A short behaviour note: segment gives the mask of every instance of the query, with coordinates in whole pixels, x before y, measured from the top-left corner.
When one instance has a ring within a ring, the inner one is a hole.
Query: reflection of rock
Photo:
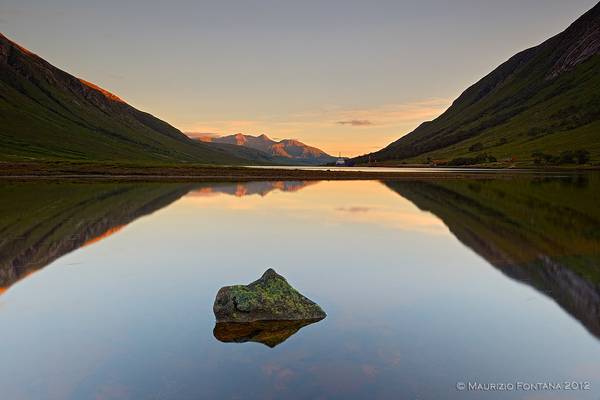
[[[222,322],[216,323],[213,333],[215,337],[222,342],[232,342],[236,343],[253,342],[261,343],[270,347],[274,347],[283,342],[303,327],[318,321],[320,319],[311,319],[313,320],[273,321],[235,322]]]
[[[316,304],[298,292],[281,276],[272,269],[268,269],[260,279],[248,285],[239,285],[223,287],[218,291],[213,307],[217,322],[244,322],[278,320],[320,320],[326,316],[325,312]]]

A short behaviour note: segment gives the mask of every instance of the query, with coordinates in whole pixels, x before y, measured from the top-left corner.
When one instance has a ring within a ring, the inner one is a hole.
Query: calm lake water
[[[103,183],[0,183],[0,341],[2,348],[0,375],[1,399],[283,399],[600,399],[600,175],[589,174],[562,178],[518,178],[487,180],[204,183],[170,184]],[[227,343],[215,339],[212,305],[219,287],[256,280],[270,266],[327,312],[327,319],[301,328],[274,348],[259,342]],[[468,384],[513,384],[513,391],[470,391]],[[535,383],[563,384],[563,390],[534,390]],[[565,390],[564,382],[582,382],[583,390]]]
[[[330,171],[374,172],[396,173],[400,174],[423,173],[429,173],[433,174],[459,172],[480,173],[493,174],[491,173],[506,174],[507,169],[478,168],[470,167],[381,167],[367,167],[325,166],[284,166],[272,165],[256,166],[252,165],[246,167],[255,169],[257,168],[261,169],[290,170],[307,170]],[[524,169],[510,169],[510,174],[520,173],[531,174],[532,170]],[[562,172],[551,172],[545,171],[545,174],[558,175]]]

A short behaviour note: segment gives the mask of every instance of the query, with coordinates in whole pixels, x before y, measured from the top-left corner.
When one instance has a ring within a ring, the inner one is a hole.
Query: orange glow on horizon
[[[189,137],[201,140],[209,141],[214,137],[226,136],[238,133],[254,136],[264,134],[277,141],[284,139],[297,139],[308,146],[315,147],[333,156],[341,155],[349,158],[373,152],[381,149],[413,130],[423,122],[433,120],[448,108],[452,99],[435,97],[401,103],[371,105],[360,108],[324,107],[278,115],[271,118],[241,119],[213,119],[209,116],[195,121],[174,121]]]

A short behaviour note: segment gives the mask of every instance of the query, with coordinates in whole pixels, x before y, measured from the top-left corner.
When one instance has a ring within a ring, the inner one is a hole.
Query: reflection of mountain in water
[[[193,186],[178,184],[124,184],[96,183],[92,184],[32,182],[13,184],[2,184],[0,206],[0,285],[4,290],[23,277],[45,266],[59,257],[84,245],[92,243],[115,232],[125,225],[144,215],[149,214],[173,202],[188,192]]]
[[[46,182],[0,183],[0,198],[0,293],[22,278],[44,267],[58,258],[80,247],[94,243],[114,233],[138,218],[165,207],[191,191],[195,193],[259,194],[263,195],[275,189],[293,192],[304,187],[309,183],[293,182],[260,182],[211,184],[193,183],[186,184],[166,183],[54,183]]]
[[[241,197],[251,195],[257,195],[264,196],[273,191],[278,190],[286,192],[294,192],[316,183],[319,181],[254,181],[256,182],[206,184],[201,187],[190,192],[189,196],[208,196],[220,194],[226,194]]]
[[[216,323],[213,333],[215,337],[222,342],[232,342],[236,343],[253,342],[261,343],[271,348],[276,346],[288,339],[302,328],[306,326],[319,321],[320,320],[295,320],[291,321],[258,321],[246,323],[230,322],[220,323]]]
[[[528,284],[551,297],[562,307],[581,322],[592,333],[600,338],[600,207],[600,176],[578,176],[568,179],[523,179],[476,181],[454,180],[438,182],[385,182],[389,188],[411,201],[421,209],[431,212],[443,220],[450,230],[458,239],[507,275],[517,280]]]

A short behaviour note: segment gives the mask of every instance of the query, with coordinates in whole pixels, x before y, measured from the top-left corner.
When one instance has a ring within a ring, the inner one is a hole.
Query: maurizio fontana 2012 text
[[[456,385],[456,389],[460,391],[488,391],[492,392],[511,391],[530,391],[534,392],[551,391],[584,391],[591,390],[591,383],[588,381],[571,381],[549,382],[527,382],[517,381],[515,382],[490,382],[486,383],[478,382],[458,382]]]

